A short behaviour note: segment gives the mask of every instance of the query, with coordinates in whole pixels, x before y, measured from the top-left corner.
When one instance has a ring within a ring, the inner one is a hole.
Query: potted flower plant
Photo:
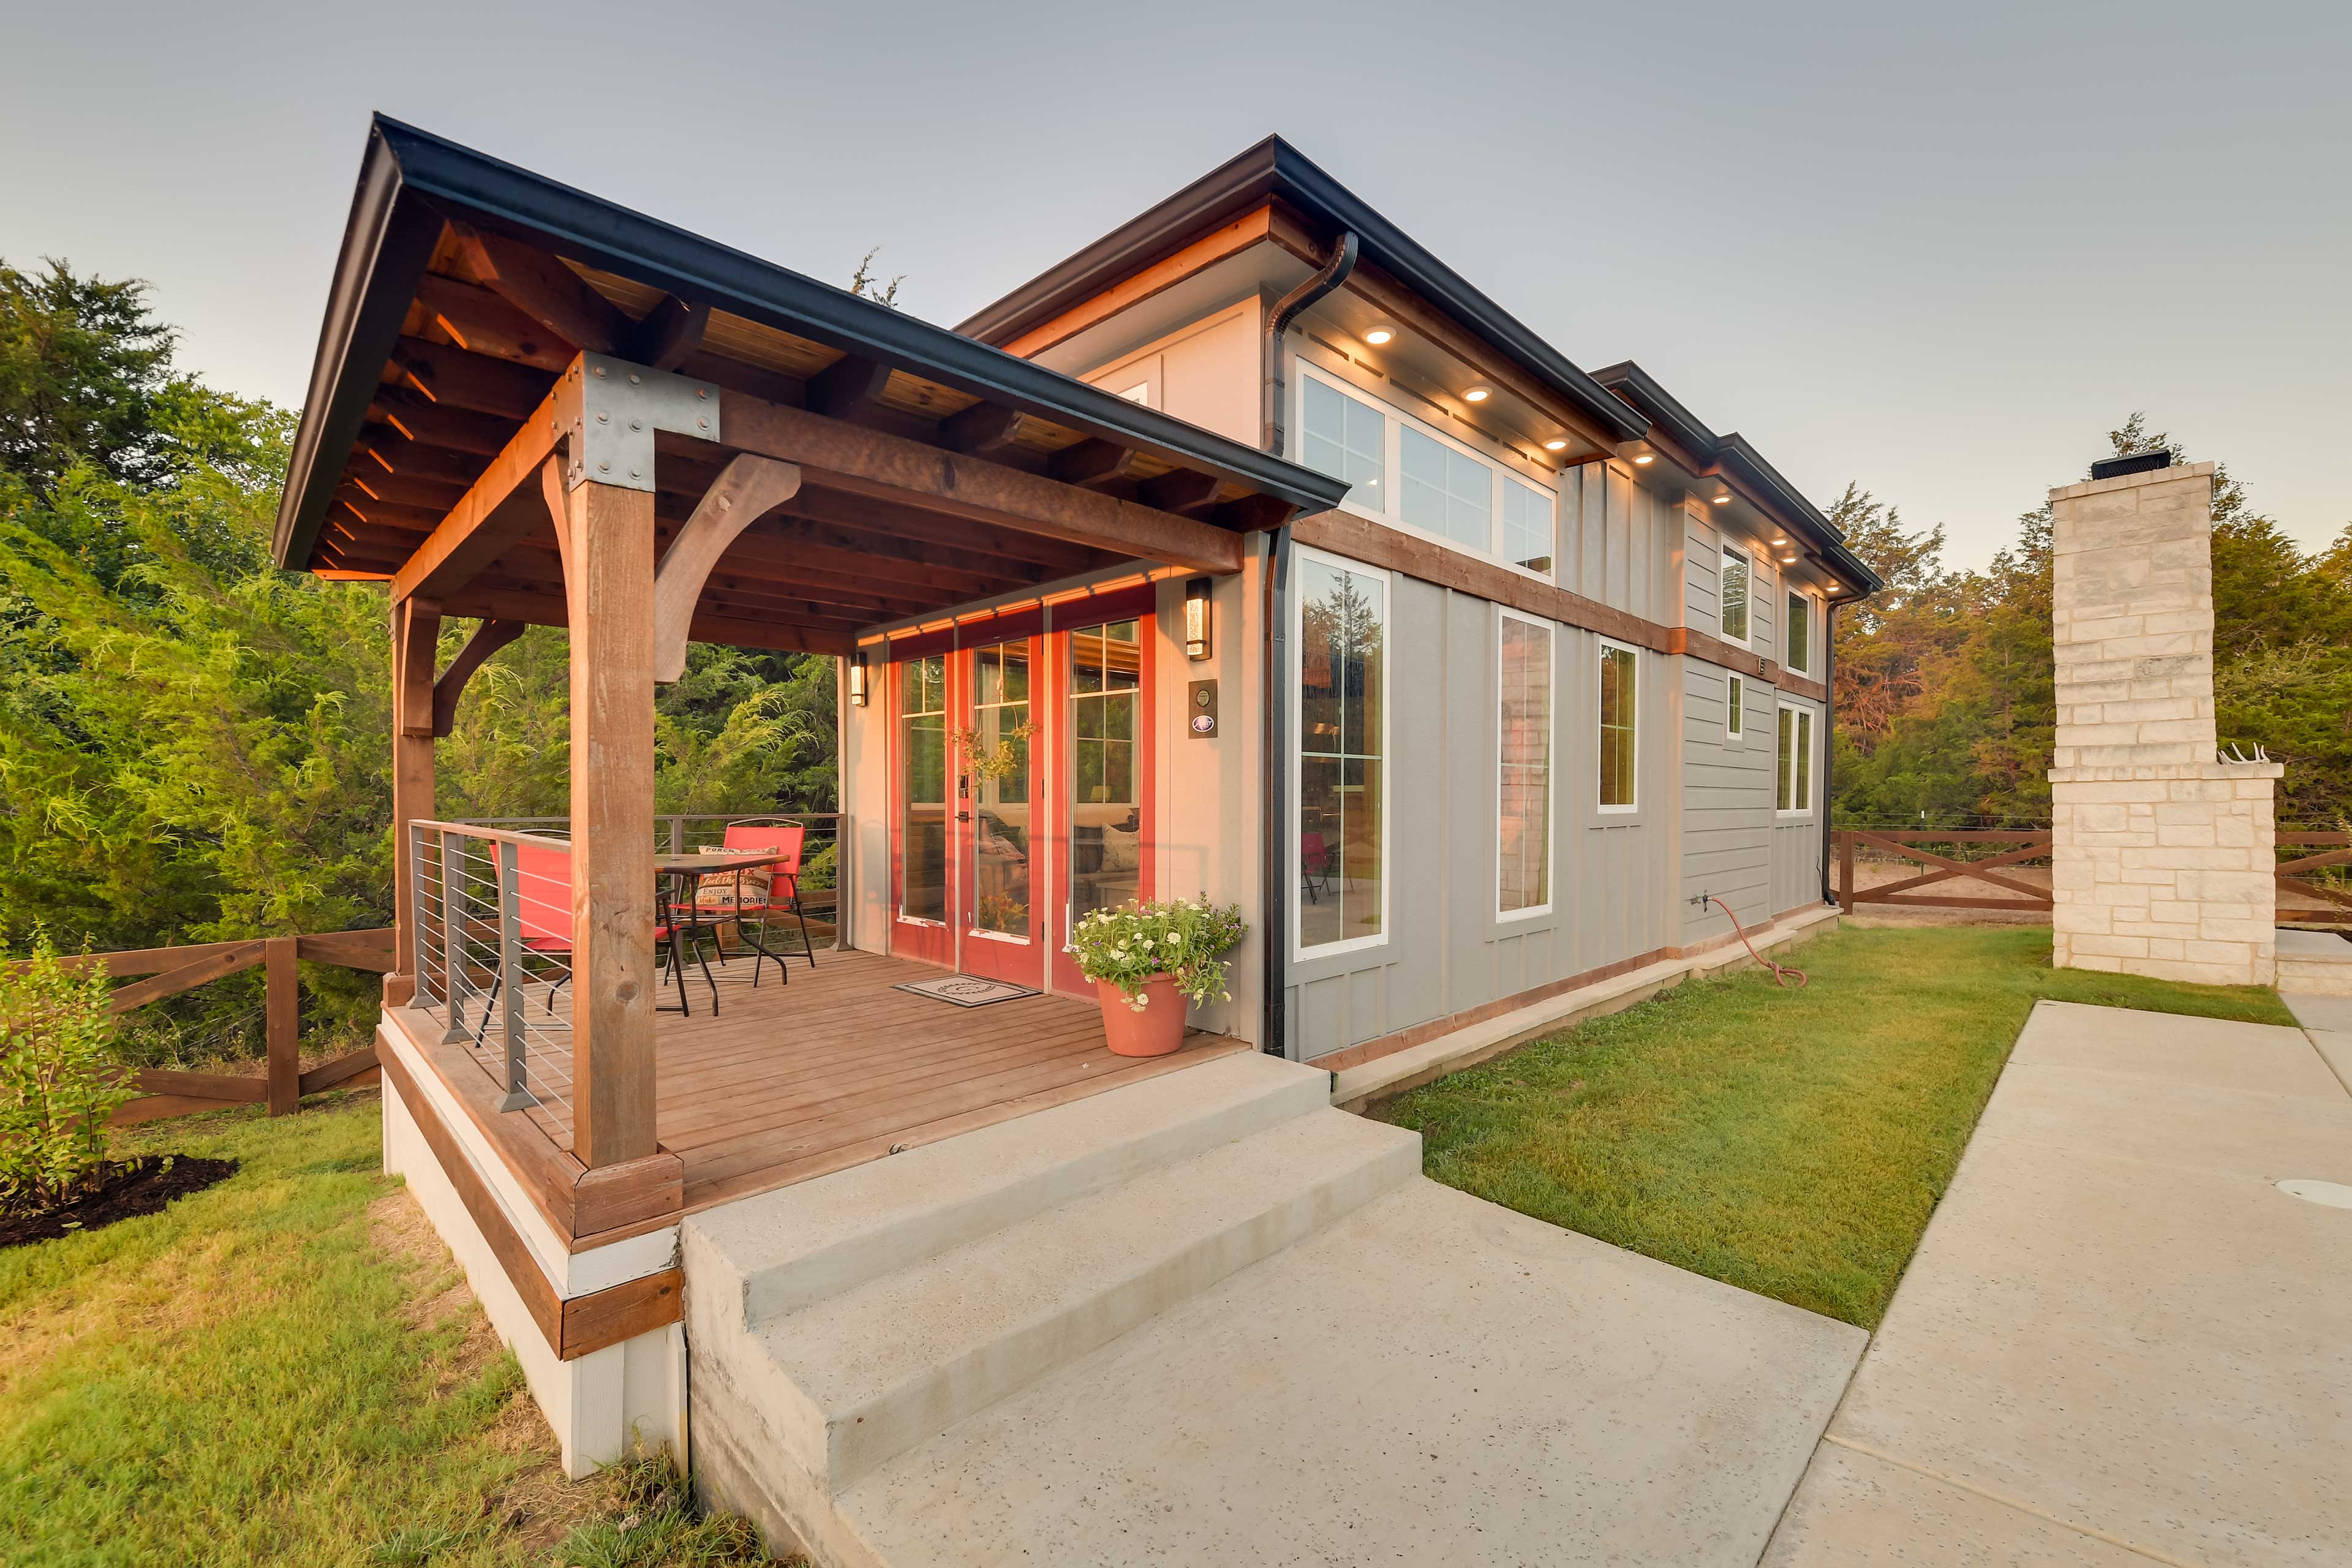
[[[1109,1050],[1121,1056],[1146,1057],[1171,1054],[1181,1046],[1187,999],[1195,1005],[1230,997],[1223,988],[1228,965],[1224,957],[1247,931],[1238,905],[1214,906],[1204,899],[1182,899],[1091,911],[1078,923],[1070,942],[1082,975],[1097,984]]]

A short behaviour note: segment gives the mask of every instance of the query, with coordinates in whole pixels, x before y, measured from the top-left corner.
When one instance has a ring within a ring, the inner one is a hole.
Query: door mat
[[[1036,989],[986,978],[966,975],[952,975],[931,980],[897,984],[896,989],[947,1002],[961,1007],[974,1007],[1041,994]]]

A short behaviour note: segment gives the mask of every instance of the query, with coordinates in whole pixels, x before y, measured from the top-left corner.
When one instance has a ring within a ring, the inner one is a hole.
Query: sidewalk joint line
[[[1900,1468],[1939,1483],[1976,1495],[2005,1507],[2029,1514],[2066,1530],[2176,1568],[2203,1568],[2199,1564],[2095,1527],[2081,1524],[2039,1508],[1865,1444],[1826,1432],[1822,1440]]]

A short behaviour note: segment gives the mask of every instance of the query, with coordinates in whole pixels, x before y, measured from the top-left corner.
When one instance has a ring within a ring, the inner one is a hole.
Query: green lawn
[[[1430,1177],[1538,1218],[1870,1329],[1878,1322],[2034,1001],[2041,998],[2291,1025],[2294,1019],[2267,990],[2221,989],[2049,968],[2050,933],[2043,928],[1845,929],[1794,950],[1811,984],[1803,991],[1780,990],[1761,970],[1681,987],[1399,1098],[1377,1114],[1423,1132]]]
[[[125,1136],[121,1152],[167,1151],[238,1158],[239,1174],[154,1215],[79,1236],[0,1252],[0,1537],[7,1564],[398,1565],[730,1563],[760,1561],[739,1521],[693,1520],[679,1490],[650,1466],[569,1484],[554,1466],[554,1442],[438,1240],[379,1168],[379,1107],[369,1094],[274,1121],[246,1110],[154,1124]]]

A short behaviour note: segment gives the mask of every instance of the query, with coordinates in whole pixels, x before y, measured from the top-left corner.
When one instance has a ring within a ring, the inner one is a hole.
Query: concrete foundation
[[[2210,517],[2212,464],[2170,467],[2053,490],[2056,735],[2053,760],[2053,964],[2209,984],[2270,985],[2275,977],[2273,794],[2280,765],[2218,761],[2213,685]]]

